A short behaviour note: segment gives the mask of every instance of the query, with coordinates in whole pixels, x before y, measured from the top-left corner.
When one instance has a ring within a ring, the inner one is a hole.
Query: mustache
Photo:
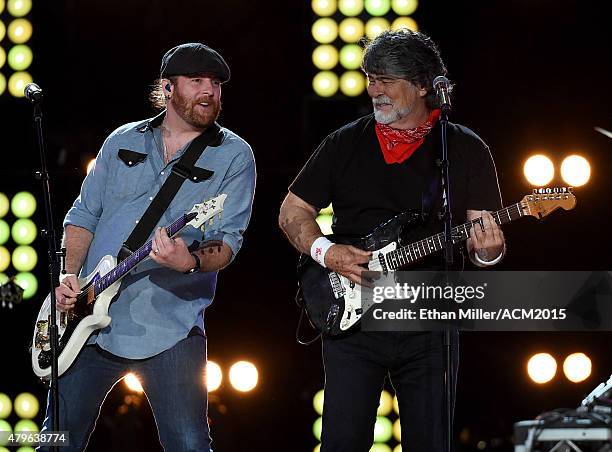
[[[388,96],[384,95],[379,95],[378,97],[374,98],[373,99],[373,103],[376,107],[376,105],[385,104],[392,104],[392,101]]]

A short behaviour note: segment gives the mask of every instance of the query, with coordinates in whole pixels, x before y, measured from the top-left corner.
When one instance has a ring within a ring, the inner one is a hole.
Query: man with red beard
[[[170,174],[176,172],[185,180],[149,237],[153,240],[150,258],[124,277],[118,294],[110,306],[111,325],[93,334],[73,364],[60,378],[60,430],[69,432],[70,444],[64,451],[79,451],[85,448],[106,394],[119,379],[132,371],[139,378],[152,408],[162,445],[167,451],[209,451],[211,442],[207,418],[207,392],[203,381],[206,358],[206,336],[204,332],[204,310],[213,301],[218,271],[229,264],[241,247],[242,237],[250,218],[255,185],[255,164],[250,146],[236,134],[216,123],[221,107],[221,85],[230,79],[229,67],[219,53],[201,43],[187,43],[173,48],[163,56],[160,75],[151,95],[153,106],[165,109],[154,118],[121,126],[107,138],[96,159],[96,164],[84,180],[80,194],[67,214],[64,223],[67,273],[56,290],[58,310],[69,312],[74,306],[79,289],[76,274],[88,275],[104,255],[117,255]],[[176,239],[170,238],[164,228],[198,203],[221,194],[227,194],[221,218],[200,229],[187,226]],[[177,164],[192,142],[204,132],[214,137],[201,151],[193,167],[187,170]],[[49,401],[43,432],[53,425],[51,400]]]
[[[443,226],[437,214],[441,209],[440,171],[436,163],[440,156],[439,106],[432,85],[434,77],[447,73],[435,43],[423,33],[400,30],[384,32],[366,45],[362,67],[368,78],[368,93],[372,100],[374,112],[351,123],[328,135],[311,157],[292,184],[280,210],[279,224],[293,246],[320,264],[360,285],[364,268],[372,253],[347,244],[334,243],[324,236],[315,219],[319,210],[332,204],[334,212],[333,233],[344,238],[362,237],[397,214],[411,210],[422,213],[424,225],[408,243],[442,231]],[[380,331],[362,331],[358,326],[339,336],[322,336],[325,383],[321,452],[368,452],[372,444],[377,409],[385,378],[390,378],[398,398],[403,450],[413,452],[442,452],[444,432],[443,424],[444,352],[442,332]],[[482,228],[472,228],[466,252],[476,266],[492,266],[501,259],[505,250],[503,233],[488,211],[501,209],[501,199],[494,164],[488,147],[473,131],[461,125],[449,124],[448,141],[453,218],[457,225],[482,216]],[[420,269],[440,269],[440,255],[421,263]],[[462,256],[457,256],[454,262],[462,262]]]

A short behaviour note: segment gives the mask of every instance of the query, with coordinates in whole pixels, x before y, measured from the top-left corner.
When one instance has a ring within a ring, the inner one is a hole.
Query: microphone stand
[[[449,281],[449,272],[453,262],[452,218],[450,189],[449,166],[447,132],[448,118],[451,108],[450,102],[445,102],[441,107],[441,115],[439,120],[441,128],[441,159],[439,163],[442,181],[443,207],[442,218],[444,226],[444,241],[443,252],[444,268],[447,285]],[[445,386],[444,390],[445,410],[445,433],[444,442],[445,446],[444,450],[448,452],[452,452],[453,420],[453,394],[454,380],[452,348],[453,343],[452,328],[449,323],[444,330],[445,368]]]
[[[33,116],[37,133],[41,165],[41,169],[35,172],[35,177],[42,182],[47,229],[44,233],[48,243],[49,272],[50,292],[50,316],[49,323],[50,343],[52,359],[51,368],[50,394],[53,411],[53,432],[59,432],[59,402],[58,369],[58,328],[57,324],[55,288],[59,286],[60,260],[64,255],[63,251],[58,251],[54,225],[49,180],[49,175],[47,170],[46,153],[42,122],[42,95],[28,97],[34,108]],[[51,450],[58,452],[58,445],[54,444]]]

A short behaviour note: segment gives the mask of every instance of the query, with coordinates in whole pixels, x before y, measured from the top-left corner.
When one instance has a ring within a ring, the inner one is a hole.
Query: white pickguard
[[[111,321],[108,311],[112,299],[118,291],[121,281],[117,281],[100,294],[94,303],[93,314],[85,317],[80,321],[58,358],[58,375],[62,375],[74,361],[92,332],[109,325]],[[37,376],[44,379],[51,379],[51,367],[41,368],[38,361],[39,356],[42,350],[50,350],[49,328],[50,310],[50,293],[46,298],[39,312],[35,326],[32,344],[32,367]],[[94,270],[84,278],[79,278],[79,283],[82,288],[97,275],[104,276],[116,266],[117,262],[115,257],[108,255],[102,258]],[[69,315],[58,312],[56,317],[60,341],[66,329],[66,322],[62,319]]]
[[[358,322],[363,314],[361,298],[361,288],[358,284],[354,283],[344,276],[334,273],[339,279],[344,291],[345,308],[340,323],[340,329],[344,331],[348,329]],[[370,262],[368,264],[368,271],[382,272],[383,268],[380,264],[380,257],[384,257],[388,252],[396,250],[397,246],[397,242],[393,242],[382,248],[373,252]]]

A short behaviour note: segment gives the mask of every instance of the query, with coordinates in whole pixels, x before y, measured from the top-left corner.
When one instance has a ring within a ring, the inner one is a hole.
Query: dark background
[[[236,263],[221,273],[215,302],[205,314],[210,356],[224,367],[241,358],[252,360],[260,369],[260,384],[254,392],[239,396],[226,384],[211,397],[210,415],[216,451],[310,451],[314,446],[312,396],[324,384],[319,344],[302,348],[294,339],[298,311],[293,302],[295,288],[294,265],[296,254],[277,228],[277,212],[288,185],[317,143],[335,128],[370,111],[367,95],[354,99],[339,97],[320,99],[312,95],[311,28],[310,1],[121,1],[87,2],[68,0],[61,2],[36,2],[32,11],[34,63],[30,71],[45,91],[45,119],[55,214],[58,225],[78,192],[87,162],[94,157],[106,135],[123,123],[153,116],[146,99],[165,50],[184,41],[202,41],[221,51],[232,69],[232,79],[223,89],[223,110],[220,122],[246,139],[253,147],[258,166],[258,183],[252,220]],[[555,213],[540,224],[531,218],[504,227],[509,252],[500,269],[610,270],[612,216],[609,208],[610,139],[594,131],[594,125],[611,130],[609,83],[612,75],[608,2],[591,2],[539,0],[449,2],[423,0],[413,18],[439,45],[455,86],[453,120],[473,128],[492,148],[505,204],[514,203],[531,190],[521,173],[524,159],[535,150],[545,150],[558,164],[567,153],[580,152],[590,160],[593,171],[590,183],[576,191],[579,206],[571,212]],[[488,449],[510,450],[512,424],[553,408],[578,406],[584,395],[612,372],[611,334],[605,333],[463,333],[456,418],[457,433],[464,431],[460,450],[474,450],[477,441],[486,441]],[[41,261],[37,268],[41,286],[36,298],[0,314],[0,337],[5,357],[0,374],[0,391],[12,397],[25,390],[44,398],[44,387],[32,376],[26,349],[35,315],[49,284],[45,284],[44,241],[36,241]],[[42,200],[40,187],[31,174],[39,164],[28,104],[5,95],[0,98],[2,161],[0,165],[0,191],[10,194],[29,188]],[[115,411],[125,400],[123,390],[115,390],[108,399],[90,450],[157,450],[152,418],[144,400],[119,417]],[[537,351],[548,351],[561,361],[567,354],[580,350],[592,356],[593,376],[584,383],[570,384],[559,371],[553,382],[539,387],[529,381],[524,368],[527,358]],[[44,218],[41,201],[35,217],[41,224]]]

